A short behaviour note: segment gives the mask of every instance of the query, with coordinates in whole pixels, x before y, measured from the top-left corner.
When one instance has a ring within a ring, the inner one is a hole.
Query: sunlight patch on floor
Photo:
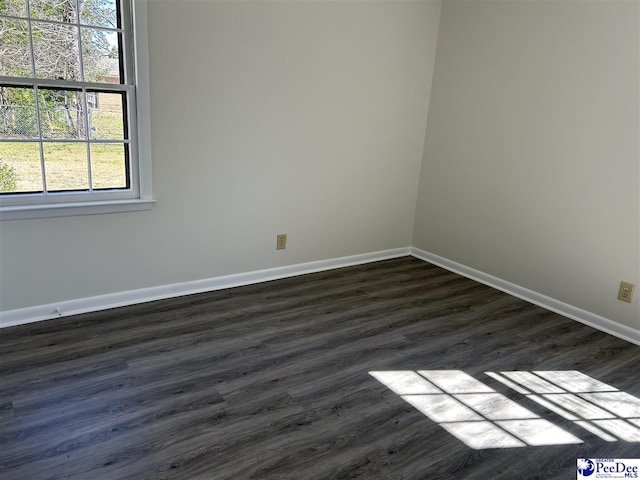
[[[393,371],[371,371],[369,374],[448,432],[473,449],[506,448],[584,443],[576,435],[533,412],[465,372],[458,370],[397,370]],[[548,410],[607,442],[619,441],[640,442],[640,399],[577,371],[504,371],[484,373],[490,377]]]
[[[436,393],[442,393],[440,390],[430,383],[417,373],[413,371],[381,371],[379,372],[368,372],[375,378],[385,385],[395,393],[399,395],[427,394]]]
[[[566,371],[540,371],[524,372],[520,371],[486,372],[486,374],[527,397],[602,439],[609,442],[620,440],[640,443],[640,399],[576,370]]]
[[[464,372],[457,370],[419,370],[417,377],[414,371],[373,371],[369,373],[430,419],[470,447],[475,449],[523,447],[528,446],[583,443],[580,439],[527,409]]]

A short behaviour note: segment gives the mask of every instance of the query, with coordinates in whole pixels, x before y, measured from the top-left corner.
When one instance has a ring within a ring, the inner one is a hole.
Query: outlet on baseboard
[[[621,281],[617,298],[622,301],[626,302],[631,303],[633,296],[635,285],[629,282]]]
[[[277,234],[277,242],[276,249],[279,250],[286,249],[286,240],[287,242],[286,234],[282,233],[284,234]]]

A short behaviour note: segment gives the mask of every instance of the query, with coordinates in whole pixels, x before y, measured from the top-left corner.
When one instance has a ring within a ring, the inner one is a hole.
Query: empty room
[[[640,0],[0,0],[0,478],[4,480],[245,479],[404,479],[479,480],[636,478],[640,467]]]

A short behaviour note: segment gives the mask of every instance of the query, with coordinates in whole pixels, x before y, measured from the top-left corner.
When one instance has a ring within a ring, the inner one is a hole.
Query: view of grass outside
[[[35,142],[16,142],[0,142],[0,164],[5,167],[0,169],[0,190],[4,192],[37,192],[43,190],[39,145]],[[66,142],[44,143],[44,157],[47,186],[49,190],[69,190],[88,189],[88,175],[87,144],[83,142],[76,143]],[[92,185],[94,189],[105,188],[125,188],[127,184],[124,148],[124,144],[115,143],[90,143]],[[122,111],[105,110],[92,111],[92,125],[96,132],[100,132],[99,138],[123,139]],[[13,176],[14,183],[2,183],[2,178]]]

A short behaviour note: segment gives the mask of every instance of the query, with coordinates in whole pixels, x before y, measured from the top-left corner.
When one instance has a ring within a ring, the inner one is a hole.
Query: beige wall
[[[589,1],[574,2],[447,1],[443,4],[425,145],[413,245],[636,329],[640,327],[640,291],[631,305],[615,300],[620,279],[640,285],[639,136],[639,1]]]
[[[411,241],[440,6],[439,2],[238,2],[150,0],[148,9],[154,192],[159,203],[149,212],[10,221],[0,223],[0,311],[90,296],[407,246]],[[288,250],[275,252],[275,234],[288,233]]]

